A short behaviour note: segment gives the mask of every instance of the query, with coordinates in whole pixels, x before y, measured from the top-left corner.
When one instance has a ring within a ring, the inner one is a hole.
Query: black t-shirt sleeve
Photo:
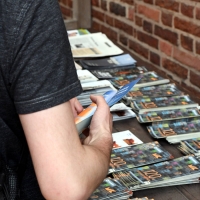
[[[15,105],[18,114],[25,114],[34,112],[49,108],[67,101],[81,93],[82,89],[79,81],[77,75],[65,26],[63,21],[58,2],[57,0],[29,0],[25,1],[20,1],[26,3],[19,5],[24,7],[23,8],[16,19],[15,36],[13,42],[12,65],[10,69],[9,79],[10,85],[10,93]]]

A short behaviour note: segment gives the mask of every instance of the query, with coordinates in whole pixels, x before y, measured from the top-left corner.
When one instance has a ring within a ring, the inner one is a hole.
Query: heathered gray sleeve
[[[18,0],[18,5],[23,6],[19,13],[14,11],[16,20],[15,29],[13,33],[12,64],[9,75],[10,85],[10,93],[14,101],[18,114],[23,114],[30,113],[49,108],[67,101],[81,93],[82,89],[76,73],[66,30],[57,0]]]

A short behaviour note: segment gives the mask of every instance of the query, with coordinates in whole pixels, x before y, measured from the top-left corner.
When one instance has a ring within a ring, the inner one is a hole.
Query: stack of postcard
[[[151,97],[149,98],[158,97],[176,96],[179,96],[184,94],[184,93],[178,89],[175,85],[176,84],[172,84],[168,83],[170,84],[159,85],[146,87],[136,87],[132,88],[129,92],[123,99],[124,99],[128,102],[125,104],[130,104],[131,101],[140,98],[146,98]]]
[[[127,170],[141,166],[143,166],[164,161],[171,159],[173,159],[173,156],[166,150],[157,142],[151,142],[149,143],[145,143],[132,146],[124,147],[123,148],[113,149],[111,153],[111,158],[110,165],[108,173],[110,173],[120,171]],[[127,139],[128,141],[129,143],[129,139]]]
[[[137,168],[132,168],[132,169],[119,172],[114,172],[113,174],[114,178],[118,180],[118,181],[129,189],[133,191],[146,189],[160,187],[178,185],[188,184],[195,183],[199,183],[200,171],[200,159],[198,156],[194,156],[190,155],[192,156],[186,156],[178,158],[168,161],[162,162],[155,164]]]
[[[200,156],[200,137],[198,138],[194,138],[186,140],[184,140],[180,142],[180,146],[177,148],[180,150],[186,155],[188,155],[192,154],[198,156]]]
[[[183,96],[179,96],[161,97],[157,97],[149,98],[151,97],[142,98],[131,101],[131,103],[130,105],[136,113],[141,114],[151,111],[159,111],[175,109],[190,108],[198,107],[198,103],[196,103],[192,100],[191,100],[189,96],[185,95],[181,95]]]
[[[158,139],[161,138],[166,138],[166,140],[170,143],[178,143],[182,140],[185,140],[194,138],[199,136],[200,132],[200,117],[196,117],[192,118],[187,118],[176,120],[172,120],[160,122],[153,122],[151,126],[147,126],[147,128],[151,136]]]
[[[141,74],[133,74],[125,76],[118,76],[111,79],[110,81],[116,88],[120,88],[126,84],[127,84],[132,81],[138,78],[138,77],[142,77],[139,82],[134,86],[137,87],[144,87],[149,86],[162,84],[169,83],[169,79],[166,79],[160,76],[155,72],[151,71],[152,72],[148,72]]]
[[[157,111],[152,111],[144,112],[143,114],[139,114],[136,116],[138,121],[141,123],[146,123],[160,121],[172,120],[185,118],[189,118],[196,117],[200,116],[200,112],[199,107],[195,107],[193,108],[189,108],[177,109],[173,109]]]
[[[117,180],[109,178],[106,178],[101,184],[92,194],[88,200],[118,200],[123,199],[125,200],[132,196],[132,191],[127,189],[125,186],[124,186]]]

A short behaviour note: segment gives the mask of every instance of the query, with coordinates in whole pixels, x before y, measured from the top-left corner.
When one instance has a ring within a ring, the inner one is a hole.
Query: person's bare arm
[[[45,110],[30,114],[20,115],[20,119],[22,124],[31,154],[33,162],[40,188],[45,199],[50,200],[64,200],[68,199],[73,200],[79,200],[87,199],[93,191],[102,181],[106,176],[109,164],[110,156],[110,152],[112,148],[112,139],[111,132],[112,122],[109,108],[102,97],[92,97],[93,101],[97,103],[98,107],[93,117],[90,129],[90,136],[85,140],[84,145],[81,144],[74,122],[74,118],[72,112],[71,107],[69,102]]]

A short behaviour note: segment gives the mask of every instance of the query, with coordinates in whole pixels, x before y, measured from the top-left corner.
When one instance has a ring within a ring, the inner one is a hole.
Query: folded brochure
[[[133,81],[128,84],[124,85],[122,88],[117,91],[113,90],[109,90],[109,91],[103,94],[103,96],[109,107],[113,105],[118,102],[118,101],[122,99],[123,96],[127,94],[130,90],[141,78],[140,76],[139,78]],[[91,104],[91,105],[84,110],[75,118],[75,122],[77,129],[78,133],[81,134],[83,130],[89,126],[91,119],[93,115],[97,108],[97,105],[94,103]]]

